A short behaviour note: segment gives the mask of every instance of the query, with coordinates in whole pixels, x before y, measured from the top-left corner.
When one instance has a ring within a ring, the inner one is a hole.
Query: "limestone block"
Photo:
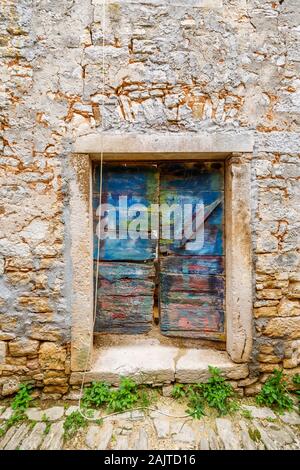
[[[300,282],[293,282],[290,287],[288,296],[292,299],[300,299]]]
[[[6,358],[6,362],[7,364],[16,365],[22,365],[26,366],[27,364],[27,358],[25,357],[8,357]]]
[[[267,344],[264,344],[260,345],[260,346],[259,350],[261,354],[267,354],[265,355],[272,354],[274,350],[274,349],[273,345]]]
[[[222,374],[228,379],[237,380],[247,377],[249,372],[247,364],[236,364],[231,361],[228,356],[227,353],[219,351],[214,351],[207,349],[190,349],[178,359],[176,366],[176,380],[183,383],[194,383],[207,381],[210,376],[208,366],[213,366],[219,368]]]
[[[66,354],[66,349],[63,347],[52,342],[46,342],[42,343],[39,351],[39,363],[42,369],[64,370],[65,366]]]
[[[276,364],[260,363],[259,366],[259,370],[262,372],[268,373],[272,373],[274,369],[275,368],[277,367],[278,369],[278,365]]]
[[[244,387],[252,385],[258,381],[258,377],[249,378],[251,377],[244,379],[243,379],[239,381],[238,382],[239,387]]]
[[[33,312],[38,313],[42,313],[51,312],[52,310],[50,306],[49,305],[49,299],[48,297],[26,296],[21,296],[23,297],[19,297],[19,303],[22,308],[26,308]]]
[[[1,277],[4,273],[5,263],[4,258],[0,257],[0,275]]]
[[[137,439],[133,446],[134,449],[137,450],[147,450],[148,448],[148,434],[145,428],[140,428]]]
[[[216,421],[217,430],[220,437],[223,443],[225,450],[236,450],[240,448],[239,440],[238,436],[239,435],[234,432],[231,421],[227,419],[221,418],[217,418]]]
[[[17,448],[29,431],[29,427],[27,423],[22,423],[20,427],[16,429],[14,428],[10,428],[14,430],[14,434],[9,440],[5,447],[5,450],[14,450]]]
[[[46,385],[43,390],[45,394],[49,393],[50,394],[64,394],[68,392],[68,385]]]
[[[3,331],[0,330],[0,341],[7,341],[15,339],[16,335],[12,333]]]
[[[13,394],[19,390],[20,381],[17,379],[12,378],[8,378],[3,385],[2,391],[2,395],[4,396],[8,396]]]
[[[35,340],[31,340],[24,338],[13,341],[12,340],[9,344],[9,351],[10,355],[15,356],[21,356],[34,355],[38,353],[39,342]]]
[[[270,363],[275,364],[281,362],[282,358],[279,357],[272,354],[260,354],[257,356],[257,360],[260,362],[266,363]]]
[[[300,315],[295,317],[279,318],[272,318],[267,324],[263,331],[266,336],[272,337],[276,337],[280,338],[280,337],[292,339],[296,339],[300,338]]]
[[[300,418],[299,414],[294,411],[290,411],[292,412],[285,412],[281,417],[281,419],[284,423],[292,425],[300,425]]]
[[[58,328],[51,325],[38,323],[32,323],[29,328],[28,331],[28,335],[31,338],[43,341],[60,341],[63,333],[62,330]]]
[[[34,427],[30,434],[25,439],[20,447],[21,450],[34,450],[38,449],[38,448],[42,442],[45,436],[44,431],[45,433],[46,424],[41,422],[38,422]]]
[[[113,430],[113,425],[109,422],[105,422],[101,427],[93,425],[89,427],[86,437],[86,445],[91,449],[105,450],[107,447],[110,440],[112,436]]]
[[[249,386],[245,388],[245,392],[244,392],[246,396],[251,396],[255,395],[259,393],[262,387],[263,386],[259,383],[255,383],[255,384]],[[274,369],[274,364],[273,367]]]
[[[291,368],[297,367],[297,366],[300,361],[297,357],[293,357],[293,358],[284,359],[283,362],[283,367],[289,369],[293,369]]]
[[[44,410],[44,413],[48,420],[53,421],[54,421],[58,420],[62,418],[64,414],[64,407],[60,406],[55,406]]]
[[[263,289],[262,291],[258,291],[257,294],[257,298],[260,299],[265,299],[274,300],[281,299],[282,295],[282,293],[281,289]]]
[[[44,378],[44,384],[47,385],[64,385],[68,382],[68,378],[66,377],[52,377],[48,378]]]
[[[44,410],[32,407],[32,408],[27,409],[25,413],[29,420],[36,421],[42,421],[44,414]]]
[[[241,408],[248,410],[253,418],[265,419],[269,418],[274,419],[276,419],[276,415],[275,414],[270,408],[264,407],[259,407],[248,405],[243,405],[243,407]]]
[[[280,302],[278,306],[278,316],[300,316],[300,301],[298,300],[292,300],[285,298],[283,298]]]
[[[39,369],[39,362],[37,358],[33,358],[35,359],[28,360],[26,363],[27,368],[28,366],[28,369],[35,370]]]
[[[7,345],[5,341],[0,341],[0,364],[4,364],[5,362],[6,355],[7,349]]]
[[[169,436],[170,428],[170,420],[168,417],[162,416],[163,417],[153,419],[153,422],[157,435],[158,438],[166,438]]]

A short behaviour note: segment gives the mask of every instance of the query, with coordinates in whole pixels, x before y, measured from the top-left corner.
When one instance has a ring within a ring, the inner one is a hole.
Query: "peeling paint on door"
[[[104,166],[102,203],[109,204],[117,207],[120,196],[127,196],[128,205],[139,204],[150,208],[150,204],[178,204],[183,207],[185,203],[193,206],[193,222],[197,215],[195,209],[198,202],[202,200],[204,208],[204,219],[203,223],[204,241],[203,246],[192,247],[189,236],[174,240],[175,226],[172,218],[170,239],[162,239],[164,221],[160,217],[159,236],[155,239],[151,238],[149,223],[147,237],[135,239],[123,238],[101,240],[96,327],[95,331],[131,334],[136,334],[150,331],[153,319],[155,280],[158,279],[158,300],[160,328],[163,335],[199,338],[224,339],[224,172],[224,164],[219,162],[203,163],[166,163],[155,165],[147,165],[117,164]],[[99,217],[96,213],[99,202],[99,165],[94,170],[94,190],[93,194],[94,226],[96,227]],[[134,217],[127,220],[127,226],[122,226],[122,208],[118,207],[116,217],[119,230],[118,235],[127,228]],[[97,238],[95,230],[94,261],[98,254]],[[146,214],[150,223],[150,214]]]

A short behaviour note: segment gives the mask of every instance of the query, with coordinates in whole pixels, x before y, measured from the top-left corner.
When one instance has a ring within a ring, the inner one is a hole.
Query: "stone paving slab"
[[[299,414],[294,411],[290,412],[285,412],[281,417],[281,419],[284,423],[292,425],[300,425],[300,414]]]
[[[46,424],[40,422],[35,425],[33,429],[29,435],[25,438],[20,447],[20,450],[37,450],[41,444],[45,436],[44,431],[45,433]]]
[[[99,426],[95,425],[91,425],[88,430],[86,437],[86,444],[90,449],[105,450],[107,447],[110,440],[112,436],[113,431],[113,427],[111,423],[106,421],[101,428],[101,432],[99,432]]]
[[[18,428],[18,427],[14,426],[16,427],[12,427],[9,429],[8,430],[2,439],[0,439],[0,449],[5,449],[6,446],[10,441],[13,437],[16,432],[17,432]]]
[[[62,449],[63,443],[63,436],[64,430],[63,426],[64,422],[62,421],[58,421],[60,422],[53,423],[50,428],[49,432],[45,437],[43,442],[40,448],[42,450],[58,450]]]
[[[256,450],[257,448],[254,441],[250,438],[249,431],[247,424],[243,421],[239,421],[239,426],[241,430],[240,437],[241,437],[242,447],[246,449],[244,450]]]
[[[4,448],[6,450],[14,450],[18,448],[20,444],[29,432],[29,427],[27,423],[23,423],[20,427],[16,429],[13,435],[10,439],[9,441]]]
[[[244,404],[236,414],[218,418],[215,412],[208,413],[200,420],[194,420],[184,414],[184,406],[168,397],[164,397],[155,404],[150,411],[134,410],[107,417],[103,422],[89,421],[88,426],[79,430],[74,438],[64,441],[64,420],[73,412],[78,410],[78,405],[73,405],[66,409],[62,406],[54,406],[43,409],[36,407],[30,408],[27,412],[28,419],[9,428],[4,436],[0,438],[0,449],[9,450],[17,449],[36,450],[83,449],[98,450],[108,449],[113,450],[145,450],[149,449],[166,450],[186,449],[213,450],[233,450],[240,449],[251,450],[300,449],[300,435],[299,414],[295,411],[280,415],[267,408]],[[11,410],[8,406],[2,413],[0,423],[2,427],[11,414]],[[246,408],[249,412],[249,419],[245,419],[243,412]],[[101,411],[96,411],[95,418],[101,417]],[[47,416],[47,423],[43,420]]]
[[[276,415],[275,414],[270,408],[264,407],[260,407],[245,405],[243,405],[243,409],[247,410],[250,413],[253,418],[266,419],[276,419]]]
[[[225,450],[233,450],[237,449],[241,447],[238,437],[234,431],[233,428],[232,423],[229,419],[221,418],[217,418],[216,420],[216,424],[217,430],[221,440],[222,440]]]
[[[6,408],[4,412],[2,414],[0,418],[2,419],[0,420],[7,420],[12,416],[13,412],[12,408],[8,407],[9,408]]]

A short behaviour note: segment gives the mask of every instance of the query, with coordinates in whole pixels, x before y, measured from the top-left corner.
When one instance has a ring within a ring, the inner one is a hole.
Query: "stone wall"
[[[256,299],[254,306],[254,345],[250,379],[244,379],[249,394],[258,388],[258,372],[262,372],[261,379],[277,365],[282,365],[293,373],[300,370],[300,273],[299,268],[300,184],[299,145],[300,65],[299,0],[147,0],[107,1],[105,45],[105,91],[102,86],[103,34],[102,0],[1,0],[1,19],[0,42],[2,82],[0,96],[2,134],[0,164],[1,186],[0,209],[0,389],[3,396],[14,393],[20,381],[30,378],[45,392],[59,396],[68,391],[70,326],[70,281],[72,274],[68,228],[69,218],[69,189],[72,176],[68,161],[76,137],[91,132],[101,132],[102,125],[108,132],[185,132],[192,137],[196,131],[239,133],[249,130],[255,134],[255,150],[253,158],[252,225]]]

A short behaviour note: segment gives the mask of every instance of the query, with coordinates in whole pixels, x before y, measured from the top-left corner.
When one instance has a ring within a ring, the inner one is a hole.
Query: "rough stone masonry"
[[[252,162],[252,216],[251,223],[254,267],[253,344],[249,377],[236,382],[248,395],[257,391],[268,373],[277,365],[292,373],[300,371],[300,262],[299,241],[300,219],[300,115],[300,5],[298,0],[126,0],[107,1],[105,45],[105,91],[102,87],[103,13],[102,0],[1,0],[0,52],[1,56],[1,101],[0,294],[0,394],[6,396],[16,392],[20,382],[30,379],[45,393],[57,398],[69,392],[70,362],[70,280],[72,269],[69,253],[69,189],[72,176],[68,160],[75,138],[91,132],[120,132],[124,133],[181,132],[193,137],[198,131],[240,133],[251,130],[256,138]]]

